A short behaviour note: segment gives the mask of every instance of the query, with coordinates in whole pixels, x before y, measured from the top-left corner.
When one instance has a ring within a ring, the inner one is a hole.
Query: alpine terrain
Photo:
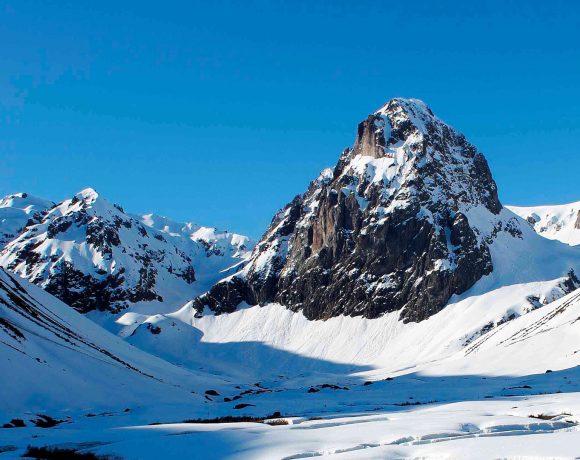
[[[23,229],[28,225],[38,221],[42,218],[45,212],[55,204],[53,202],[31,196],[25,193],[16,193],[0,199],[0,248],[4,247],[6,244],[20,234]]]
[[[503,206],[484,154],[419,100],[395,98],[359,123],[353,146],[343,151],[334,168],[326,169],[275,216],[256,246],[247,237],[151,214],[133,215],[87,188],[57,205],[21,193],[4,198],[0,212],[4,245],[0,255],[0,366],[3,378],[0,399],[0,454],[1,458],[111,458],[298,459],[325,456],[340,458],[577,458],[580,441],[580,249],[577,238],[578,204],[528,208]]]
[[[547,238],[561,241],[573,246],[580,245],[580,201],[578,202],[562,205],[540,206],[521,207],[515,206],[509,206],[509,209],[528,221],[539,234]]]
[[[131,305],[157,309],[164,303],[174,308],[223,276],[222,271],[242,261],[252,244],[248,237],[190,224],[179,224],[154,215],[136,216],[128,214],[120,206],[111,204],[90,187],[56,205],[40,207],[45,201],[37,200],[21,203],[25,194],[5,198],[2,202],[7,204],[0,210],[6,213],[20,213],[10,228],[23,227],[21,233],[7,243],[0,253],[0,265],[42,287],[72,307],[83,313],[95,310],[116,313]],[[33,206],[42,208],[23,224],[20,214],[33,211]]]
[[[578,255],[557,245],[550,245],[535,235],[528,224],[500,204],[496,186],[484,156],[457,131],[442,121],[420,100],[393,99],[359,124],[354,146],[344,151],[333,169],[324,170],[303,195],[298,196],[277,214],[242,271],[221,281],[193,303],[200,314],[207,307],[216,313],[231,312],[242,302],[252,305],[277,302],[312,319],[325,319],[341,315],[375,318],[387,312],[399,311],[403,321],[421,321],[441,310],[453,296],[463,294],[485,276],[501,284],[561,276],[576,265]],[[525,257],[528,262],[511,274],[505,266]]]

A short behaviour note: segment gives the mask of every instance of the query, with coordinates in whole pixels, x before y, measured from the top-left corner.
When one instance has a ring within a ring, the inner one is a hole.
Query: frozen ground
[[[155,458],[213,458],[292,459],[328,456],[348,458],[574,458],[578,456],[580,437],[577,426],[580,409],[580,393],[570,393],[527,396],[499,396],[510,392],[503,385],[516,385],[526,382],[538,385],[535,391],[544,388],[539,377],[528,377],[519,380],[503,379],[495,381],[489,386],[472,382],[461,382],[454,378],[440,379],[453,400],[453,386],[473,383],[477,389],[466,400],[457,402],[436,402],[418,405],[395,405],[384,401],[402,399],[407,400],[418,387],[431,386],[435,383],[416,377],[416,386],[407,380],[392,391],[386,388],[393,381],[347,390],[326,390],[313,394],[289,394],[279,393],[271,402],[292,412],[293,398],[312,397],[309,411],[296,410],[295,416],[286,418],[288,425],[273,426],[257,423],[209,424],[179,423],[179,414],[159,425],[140,424],[140,414],[103,415],[60,425],[52,429],[32,428],[0,430],[0,444],[6,452],[3,458],[18,458],[28,444],[87,450],[103,455],[118,456],[128,459]],[[356,398],[347,404],[343,391],[356,392]],[[511,393],[524,393],[523,389]]]
[[[174,365],[150,356],[101,329],[33,285],[2,275],[4,293],[0,298],[10,324],[26,337],[18,341],[9,334],[2,335],[3,386],[0,422],[5,423],[20,417],[27,427],[0,429],[0,458],[20,458],[28,446],[52,446],[129,459],[154,458],[202,458],[293,459],[326,456],[341,458],[570,458],[580,456],[580,367],[580,294],[578,290],[506,322],[497,321],[486,332],[463,337],[466,330],[486,323],[503,311],[516,311],[517,299],[533,286],[545,303],[558,287],[558,282],[516,288],[451,306],[427,321],[411,326],[414,334],[396,331],[394,342],[381,342],[380,329],[389,327],[389,319],[375,326],[360,319],[344,318],[335,321],[304,323],[298,315],[284,316],[278,306],[247,308],[233,315],[197,319],[200,329],[181,323],[202,337],[192,345],[218,350],[198,364],[205,369]],[[311,323],[312,345],[299,348],[287,337],[284,349],[258,339],[260,333],[267,335],[275,320],[292,327],[288,337]],[[271,426],[264,423],[195,423],[190,420],[229,416],[273,417],[289,424]],[[315,346],[341,330],[350,338],[335,353]],[[214,344],[203,322],[222,321],[219,328],[233,341]],[[377,352],[364,354],[353,334],[364,333],[380,342]],[[42,413],[62,423],[46,429],[34,425]],[[38,324],[32,311],[51,317],[49,329]],[[507,299],[501,304],[482,316],[488,301]],[[405,342],[411,354],[424,351],[414,363],[405,357]],[[462,327],[462,332],[443,342],[452,329]],[[261,326],[249,330],[246,315]],[[30,396],[45,394],[51,399],[31,401]],[[26,353],[26,359],[15,360],[19,353]],[[261,359],[264,364],[248,372]]]

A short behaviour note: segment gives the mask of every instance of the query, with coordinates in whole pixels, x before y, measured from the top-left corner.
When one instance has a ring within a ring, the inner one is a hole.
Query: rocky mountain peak
[[[390,100],[374,113],[376,114],[389,117],[389,118],[393,126],[406,120],[413,122],[418,129],[430,122],[438,121],[432,110],[428,107],[426,103],[419,99],[411,98],[402,98],[398,97]]]
[[[433,212],[439,207],[456,211],[463,206],[473,207],[482,204],[496,215],[502,208],[497,195],[497,189],[484,156],[459,132],[435,116],[429,107],[420,100],[396,98],[390,101],[359,124],[353,149],[346,149],[334,170],[334,177],[344,184],[357,195],[366,199],[377,194],[394,206],[407,205],[414,201],[420,201]]]
[[[80,191],[74,195],[74,199],[75,198],[83,202],[88,205],[92,204],[98,200],[99,196],[98,192],[94,189],[89,187]]]
[[[400,310],[404,320],[419,321],[440,310],[452,295],[464,292],[483,276],[492,272],[493,266],[486,238],[493,238],[489,222],[495,221],[502,209],[496,186],[484,156],[462,134],[439,119],[428,106],[419,100],[395,98],[358,124],[354,146],[344,151],[334,169],[323,171],[304,193],[278,212],[243,271],[222,281],[194,303],[200,312],[206,306],[218,312],[233,310],[239,302],[254,303],[279,302],[293,310],[301,310],[309,319],[323,319],[342,314],[375,317],[386,312]],[[506,231],[503,222],[495,231]],[[517,237],[518,229],[511,229]]]

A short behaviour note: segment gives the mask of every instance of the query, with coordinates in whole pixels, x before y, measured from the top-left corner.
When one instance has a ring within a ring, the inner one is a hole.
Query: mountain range
[[[253,242],[245,236],[187,223],[179,223],[151,214],[140,216],[127,214],[119,205],[111,204],[90,187],[56,205],[24,194],[11,195],[2,200],[4,214],[16,214],[17,219],[3,219],[2,234],[19,233],[6,243],[0,254],[0,265],[39,286],[82,313],[95,311],[117,313],[129,307],[162,310],[164,304],[178,305],[203,292],[231,267],[241,263],[251,250]],[[23,219],[34,211],[31,220]]]
[[[460,456],[486,446],[491,456],[503,456],[506,446],[521,455],[535,455],[547,446],[563,457],[577,447],[580,422],[578,320],[580,316],[580,204],[527,207],[504,206],[484,154],[420,100],[395,98],[363,119],[357,127],[354,144],[341,153],[334,168],[324,169],[306,189],[278,212],[258,242],[245,236],[151,214],[133,215],[88,188],[57,204],[20,192],[0,200],[0,361],[5,373],[0,411],[0,451],[20,456],[27,446],[58,446],[76,451],[131,458],[182,457],[193,449],[202,458],[302,458],[324,455],[362,458]],[[533,436],[522,446],[518,434],[551,433],[555,441],[546,445]],[[224,420],[244,423],[220,424]]]

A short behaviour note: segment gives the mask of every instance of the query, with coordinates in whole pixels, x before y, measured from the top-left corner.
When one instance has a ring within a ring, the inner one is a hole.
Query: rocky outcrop
[[[386,312],[399,311],[404,321],[421,321],[443,308],[452,295],[464,292],[483,276],[492,272],[493,267],[487,240],[495,236],[482,230],[469,220],[497,216],[502,208],[494,181],[484,156],[458,132],[438,119],[428,107],[418,100],[394,99],[359,124],[354,146],[342,153],[335,168],[323,171],[303,195],[298,196],[275,216],[270,226],[255,249],[248,265],[240,272],[223,280],[193,302],[200,313],[206,307],[218,313],[233,311],[240,303],[259,304],[278,302],[295,311],[302,311],[308,319],[325,319],[339,315],[362,315],[371,319]],[[510,223],[501,223],[496,232],[508,230]],[[513,236],[518,237],[516,225]]]

